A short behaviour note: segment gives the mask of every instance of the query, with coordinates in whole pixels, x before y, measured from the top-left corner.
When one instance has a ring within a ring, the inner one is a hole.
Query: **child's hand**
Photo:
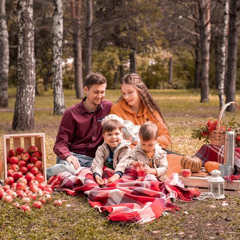
[[[137,167],[142,167],[144,165],[143,162],[135,161],[131,163],[132,166]]]
[[[113,176],[108,179],[108,183],[110,183],[115,181],[119,179],[120,177],[120,175],[118,174],[114,174]]]
[[[105,184],[104,180],[99,176],[97,175],[96,174],[95,179],[97,183],[97,184],[101,186]]]
[[[146,174],[150,174],[157,175],[157,170],[153,168],[148,167],[150,166],[145,166],[143,169],[144,173]]]

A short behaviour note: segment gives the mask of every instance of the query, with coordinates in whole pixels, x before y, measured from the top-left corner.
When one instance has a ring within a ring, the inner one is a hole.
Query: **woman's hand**
[[[99,176],[97,175],[95,175],[95,179],[97,183],[97,184],[101,186],[105,184],[104,180]]]
[[[118,174],[114,174],[113,176],[108,179],[108,183],[110,183],[115,181],[119,179],[120,177],[120,175]]]

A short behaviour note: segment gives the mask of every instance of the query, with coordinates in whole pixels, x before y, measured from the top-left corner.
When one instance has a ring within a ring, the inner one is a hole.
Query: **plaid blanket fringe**
[[[164,183],[157,180],[155,176],[151,175],[146,175],[142,172],[137,171],[134,167],[130,166],[126,170],[123,176],[118,180],[109,184],[99,187],[94,178],[90,168],[79,168],[77,173],[74,176],[67,172],[62,173],[49,179],[48,183],[57,191],[64,191],[68,194],[73,196],[86,194],[88,197],[88,201],[91,206],[99,209],[100,212],[106,211],[109,212],[108,220],[115,221],[122,221],[143,223],[152,221],[161,216],[163,212],[169,211],[174,212],[181,209],[171,202],[171,198],[175,198],[184,201],[191,201],[193,197],[199,196],[200,192],[196,190],[191,190],[185,189],[176,174],[172,174],[168,180]],[[107,179],[113,175],[114,171],[108,168],[104,168],[103,178],[106,183]],[[176,185],[172,185],[173,182]]]

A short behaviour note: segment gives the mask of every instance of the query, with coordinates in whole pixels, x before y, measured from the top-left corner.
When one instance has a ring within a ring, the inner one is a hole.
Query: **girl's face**
[[[122,131],[119,129],[114,129],[113,131],[109,132],[105,132],[103,135],[104,141],[108,144],[112,151],[121,143],[122,139]]]
[[[123,84],[121,85],[122,95],[123,99],[131,106],[134,106],[139,105],[141,100],[140,99],[140,95],[136,88],[134,84]]]
[[[151,139],[147,141],[143,141],[141,137],[140,138],[140,145],[142,149],[143,150],[147,153],[148,153],[152,152],[155,148],[155,146],[157,142],[157,140],[155,139]]]

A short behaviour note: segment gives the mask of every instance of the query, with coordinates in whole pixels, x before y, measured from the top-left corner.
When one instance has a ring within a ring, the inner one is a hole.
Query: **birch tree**
[[[226,77],[226,103],[233,101],[235,101],[236,81],[237,60],[237,50],[238,30],[238,16],[239,0],[230,0],[230,9],[229,14],[230,12],[229,25],[228,48],[227,70]],[[231,105],[227,108],[227,111],[233,112],[234,111],[234,107],[235,106]]]
[[[6,19],[6,15],[5,4],[6,4],[5,0],[1,0],[0,5],[0,107],[7,108],[8,106],[8,84],[9,64],[9,51],[8,32]]]
[[[228,25],[229,11],[229,7],[228,0],[224,0],[223,2],[224,8],[224,22],[223,27],[221,40],[220,45],[220,49],[219,56],[220,54],[219,69],[218,90],[219,98],[219,102],[220,108],[221,110],[224,105],[224,86],[226,63],[226,41]]]
[[[18,0],[17,4],[18,24],[18,55],[17,78],[17,90],[13,121],[12,126],[12,130],[30,130],[34,128],[34,112],[35,90],[35,70],[34,47],[34,35],[33,12],[33,0]]]
[[[65,109],[64,98],[63,88],[62,73],[62,56],[63,34],[63,7],[62,0],[53,0],[53,54],[53,65],[52,69],[53,75],[53,82],[54,104],[54,115],[63,115]]]

